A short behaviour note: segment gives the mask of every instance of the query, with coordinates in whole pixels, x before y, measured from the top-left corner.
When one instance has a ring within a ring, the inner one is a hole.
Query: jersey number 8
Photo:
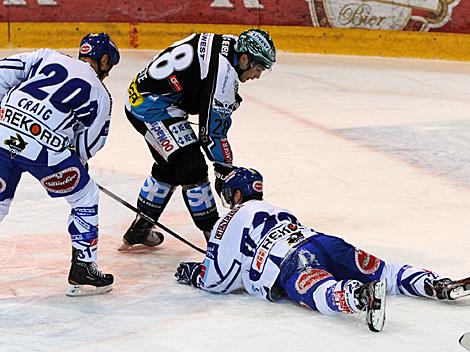
[[[189,44],[184,44],[176,47],[172,50],[163,54],[150,64],[148,71],[149,75],[156,80],[160,80],[168,77],[175,71],[181,71],[185,69],[191,65],[194,56],[193,47]]]

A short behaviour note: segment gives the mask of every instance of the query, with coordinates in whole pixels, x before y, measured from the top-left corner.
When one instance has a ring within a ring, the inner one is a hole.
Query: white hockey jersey
[[[49,49],[42,49],[29,53],[19,54],[0,60],[0,148],[10,151],[12,158],[18,155],[35,162],[40,155],[49,166],[57,164],[71,155],[70,149],[74,147],[83,163],[92,157],[105,143],[109,128],[111,109],[111,97],[93,69],[88,63],[78,60]]]
[[[264,201],[252,200],[234,208],[219,220],[212,230],[199,282],[201,289],[219,293],[228,293],[243,287],[248,293],[271,301],[276,299],[272,290],[280,271],[281,262],[293,248],[307,238],[316,235],[316,232],[301,225],[293,214],[287,210],[274,206]]]

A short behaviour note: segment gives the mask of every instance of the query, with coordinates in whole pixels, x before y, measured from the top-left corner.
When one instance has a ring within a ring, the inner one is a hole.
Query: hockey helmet
[[[272,39],[270,35],[261,29],[251,29],[241,33],[235,46],[235,51],[240,54],[246,53],[250,58],[250,64],[253,66],[259,63],[266,69],[271,69],[276,61],[276,50]]]
[[[79,52],[79,58],[84,57],[90,57],[97,61],[97,62],[101,59],[103,55],[107,54],[109,57],[109,63],[111,67],[119,63],[120,59],[119,51],[117,47],[111,39],[107,33],[102,32],[97,34],[93,33],[89,33],[81,40]]]
[[[239,167],[228,174],[224,182],[221,193],[225,201],[230,205],[232,205],[234,195],[236,190],[240,191],[244,200],[255,199],[262,199],[263,195],[263,177],[258,171],[248,168]]]

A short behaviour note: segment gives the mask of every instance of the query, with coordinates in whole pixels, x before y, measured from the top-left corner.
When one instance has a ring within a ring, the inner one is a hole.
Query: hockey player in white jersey
[[[42,49],[29,53],[22,53],[0,60],[0,223],[7,214],[22,174],[27,171],[39,181],[51,197],[64,197],[72,208],[67,224],[72,243],[72,262],[68,278],[69,286],[67,292],[69,296],[106,293],[112,289],[113,275],[101,273],[96,264],[98,237],[98,187],[88,174],[87,161],[104,146],[109,128],[111,112],[111,98],[102,81],[119,61],[120,57],[118,49],[106,33],[87,34],[81,41],[78,60],[49,49]]]
[[[381,331],[384,325],[386,293],[433,298],[440,300],[453,300],[470,294],[470,278],[454,281],[430,271],[407,265],[388,263],[346,242],[340,238],[321,233],[303,226],[291,212],[263,201],[263,179],[259,172],[252,169],[238,168],[228,175],[222,189],[222,196],[231,207],[231,211],[219,219],[211,233],[204,262],[182,262],[175,275],[180,283],[191,285],[210,292],[227,293],[243,288],[250,294],[272,301],[288,296],[293,301],[324,314],[366,312],[366,320],[371,331]]]

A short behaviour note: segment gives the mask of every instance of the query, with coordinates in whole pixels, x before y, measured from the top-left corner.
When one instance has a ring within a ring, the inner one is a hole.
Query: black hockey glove
[[[175,274],[176,279],[179,283],[193,286],[197,288],[199,287],[198,282],[198,278],[201,272],[202,263],[196,262],[181,262]]]
[[[231,111],[233,111],[237,110],[240,106],[243,100],[243,98],[237,93],[236,92],[235,98],[235,102],[233,106],[233,110]]]
[[[232,171],[237,168],[234,166],[226,166],[216,163],[214,163],[215,184],[214,186],[217,194],[220,198],[226,176]]]

